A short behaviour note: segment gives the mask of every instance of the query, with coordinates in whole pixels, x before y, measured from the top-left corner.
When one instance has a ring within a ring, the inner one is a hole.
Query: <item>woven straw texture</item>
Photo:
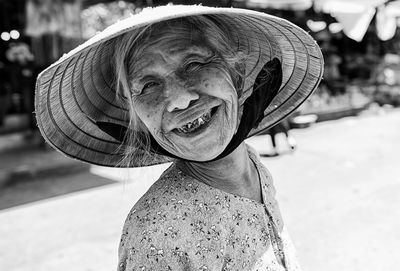
[[[281,60],[283,72],[283,80],[279,92],[265,112],[265,117],[256,130],[251,130],[250,137],[272,126],[294,111],[316,88],[323,74],[323,59],[320,49],[313,39],[303,30],[283,19],[254,11],[240,9],[214,8],[198,6],[165,6],[146,10],[139,14],[114,24],[85,43],[76,48],[41,73],[37,79],[36,92],[36,114],[38,125],[43,136],[50,145],[70,157],[94,164],[106,166],[119,166],[125,151],[116,140],[98,128],[96,121],[110,122],[125,125],[129,122],[128,106],[116,99],[114,72],[112,66],[112,47],[109,45],[113,38],[123,33],[140,28],[149,24],[180,17],[205,15],[211,17],[216,21],[234,37],[238,48],[248,56],[246,63],[246,77],[243,94],[240,98],[241,105],[250,95],[256,76],[265,63],[275,57]],[[153,159],[145,164],[135,163],[131,166],[137,167],[168,162],[170,158],[154,154]]]

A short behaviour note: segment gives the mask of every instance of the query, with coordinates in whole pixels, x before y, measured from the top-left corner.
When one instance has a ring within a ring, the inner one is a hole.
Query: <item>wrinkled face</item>
[[[199,161],[206,161],[217,157],[227,146],[236,130],[238,119],[238,101],[237,94],[227,69],[221,58],[217,56],[206,46],[190,44],[169,49],[167,45],[160,49],[155,46],[147,48],[137,64],[131,80],[134,107],[138,116],[158,143],[169,152],[184,159]]]

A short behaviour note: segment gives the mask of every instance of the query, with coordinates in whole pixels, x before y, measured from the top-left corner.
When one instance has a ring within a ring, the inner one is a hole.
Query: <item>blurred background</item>
[[[321,47],[325,60],[324,78],[315,93],[287,119],[264,134],[248,139],[248,143],[259,151],[263,162],[274,176],[283,215],[297,247],[300,260],[306,270],[397,270],[400,260],[397,255],[400,251],[400,176],[399,165],[400,142],[400,0],[250,0],[178,1],[134,0],[128,1],[82,0],[0,0],[0,270],[108,270],[116,268],[119,237],[126,213],[168,165],[137,169],[121,170],[92,166],[66,158],[47,146],[38,132],[33,114],[35,79],[40,72],[64,54],[116,21],[139,12],[145,7],[169,4],[195,4],[252,9],[285,18],[309,32]]]

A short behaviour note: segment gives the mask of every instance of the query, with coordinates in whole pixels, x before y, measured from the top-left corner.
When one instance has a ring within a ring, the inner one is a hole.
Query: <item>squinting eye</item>
[[[160,85],[156,82],[147,82],[149,83],[145,83],[142,89],[143,92],[144,90]]]
[[[186,71],[192,71],[197,69],[205,65],[205,63],[199,62],[194,61],[196,62],[191,62],[186,65],[185,68]]]

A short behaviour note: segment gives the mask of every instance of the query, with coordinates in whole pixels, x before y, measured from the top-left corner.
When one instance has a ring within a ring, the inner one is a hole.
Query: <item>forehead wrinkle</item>
[[[154,52],[146,54],[146,57],[142,58],[139,65],[138,64],[132,74],[132,81],[141,82],[149,76],[168,76],[175,72],[176,67],[169,61],[168,55],[163,54],[160,50],[159,52]],[[161,65],[157,65],[161,63]]]
[[[185,55],[192,54],[198,54],[202,56],[207,56],[212,54],[212,50],[208,46],[202,45],[190,44],[189,46],[185,46],[172,48],[168,51],[169,54],[173,54],[177,55],[178,54],[182,55],[187,54]]]
[[[162,60],[162,61],[168,65],[174,66],[178,66],[182,60],[189,56],[192,56],[197,54],[201,56],[207,56],[211,54],[211,50],[207,48],[197,47],[199,46],[191,46],[189,47],[177,48],[159,49],[155,50],[155,53],[151,53],[158,55]],[[204,52],[204,48],[206,51],[207,52]]]
[[[135,63],[134,69],[131,73],[132,81],[142,81],[146,75],[156,75],[161,74],[165,76],[168,76],[178,70],[182,62],[186,57],[190,57],[196,55],[207,57],[213,54],[213,51],[207,46],[202,46],[191,44],[188,46],[184,46],[160,48],[154,48],[155,46],[151,46],[145,49],[143,53],[143,57],[139,58]],[[156,65],[157,60],[160,60],[161,63],[166,65]]]
[[[133,71],[130,72],[131,79],[134,80],[139,79],[137,78],[143,77],[143,70],[150,65],[154,64],[154,59],[152,58],[142,58],[135,61]]]
[[[157,60],[161,60],[161,62],[165,62],[167,65],[168,63],[162,55],[157,52],[150,52],[152,53],[147,53],[135,63],[135,67],[133,71],[131,73],[131,77],[133,81],[138,81],[136,80],[142,79],[147,75],[162,73],[161,67],[164,65],[157,65]]]

